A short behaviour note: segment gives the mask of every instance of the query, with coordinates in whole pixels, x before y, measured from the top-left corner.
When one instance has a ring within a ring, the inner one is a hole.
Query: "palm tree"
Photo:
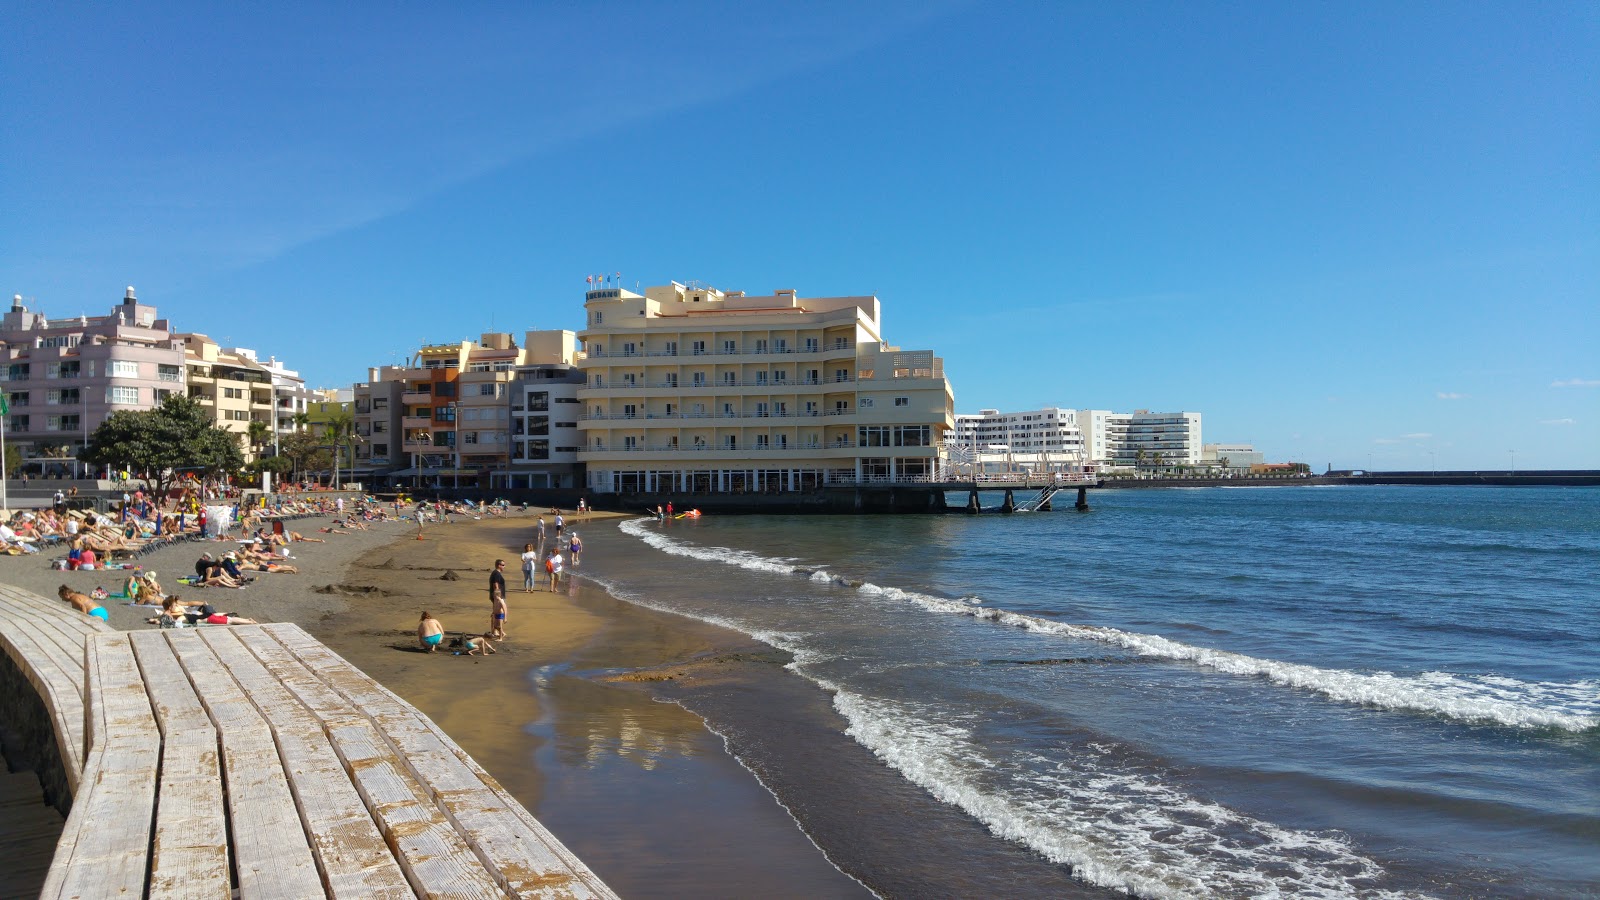
[[[303,431],[308,429],[311,419],[310,414],[305,411],[300,411],[295,413],[290,417],[296,431]]]
[[[353,447],[355,436],[355,422],[352,414],[344,410],[340,410],[330,415],[326,423],[325,433],[334,449],[334,479],[333,485],[336,490],[339,485],[339,470],[341,458],[341,448]]]
[[[253,420],[248,424],[246,433],[249,444],[255,449],[258,456],[260,452],[271,436],[271,426],[264,422],[257,420]]]

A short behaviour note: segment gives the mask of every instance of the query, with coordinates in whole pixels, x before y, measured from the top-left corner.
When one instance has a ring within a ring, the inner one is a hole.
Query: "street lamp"
[[[1508,451],[1511,459],[1511,473],[1516,473],[1517,469],[1515,460],[1516,452],[1514,449]]]
[[[459,399],[452,402],[454,431],[453,432],[453,441],[455,452],[454,488],[459,491],[459,476],[461,465],[461,441],[460,406]]]

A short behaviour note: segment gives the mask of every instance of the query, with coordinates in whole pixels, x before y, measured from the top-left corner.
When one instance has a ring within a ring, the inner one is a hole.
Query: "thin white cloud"
[[[1373,443],[1383,445],[1389,445],[1403,443],[1402,439],[1390,438],[1375,438]]]
[[[1570,426],[1576,424],[1576,420],[1572,418],[1560,418],[1556,419],[1542,420],[1539,424],[1549,426]]]
[[[1468,399],[1468,395],[1462,393],[1452,392],[1438,392],[1436,395],[1438,399],[1445,400],[1457,400]]]
[[[1410,433],[1402,436],[1407,440],[1426,440],[1432,437],[1432,433]]]
[[[1553,388],[1576,387],[1600,387],[1600,379],[1589,379],[1573,378],[1571,379],[1563,379],[1554,381],[1550,386]]]

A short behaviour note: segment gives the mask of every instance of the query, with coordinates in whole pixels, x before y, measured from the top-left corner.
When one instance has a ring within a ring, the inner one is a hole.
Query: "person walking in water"
[[[417,633],[419,645],[425,652],[434,652],[442,642],[444,634],[442,624],[427,611],[422,611]]]
[[[506,586],[503,571],[505,564],[504,559],[496,559],[490,578],[489,588],[491,607],[491,632],[496,640],[504,640],[505,634],[504,630],[508,609],[505,596]]]
[[[572,567],[577,568],[579,564],[582,546],[578,533],[574,531],[571,534],[569,544],[569,554]]]

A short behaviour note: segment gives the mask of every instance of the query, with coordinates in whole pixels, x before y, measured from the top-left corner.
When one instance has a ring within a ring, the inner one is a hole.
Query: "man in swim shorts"
[[[438,620],[432,617],[430,612],[423,610],[417,631],[419,644],[425,652],[434,652],[443,640],[444,632],[442,625]]]
[[[503,571],[505,563],[504,559],[496,559],[490,578],[491,632],[496,640],[504,640],[505,635],[504,630],[508,610],[505,595],[506,587]]]

